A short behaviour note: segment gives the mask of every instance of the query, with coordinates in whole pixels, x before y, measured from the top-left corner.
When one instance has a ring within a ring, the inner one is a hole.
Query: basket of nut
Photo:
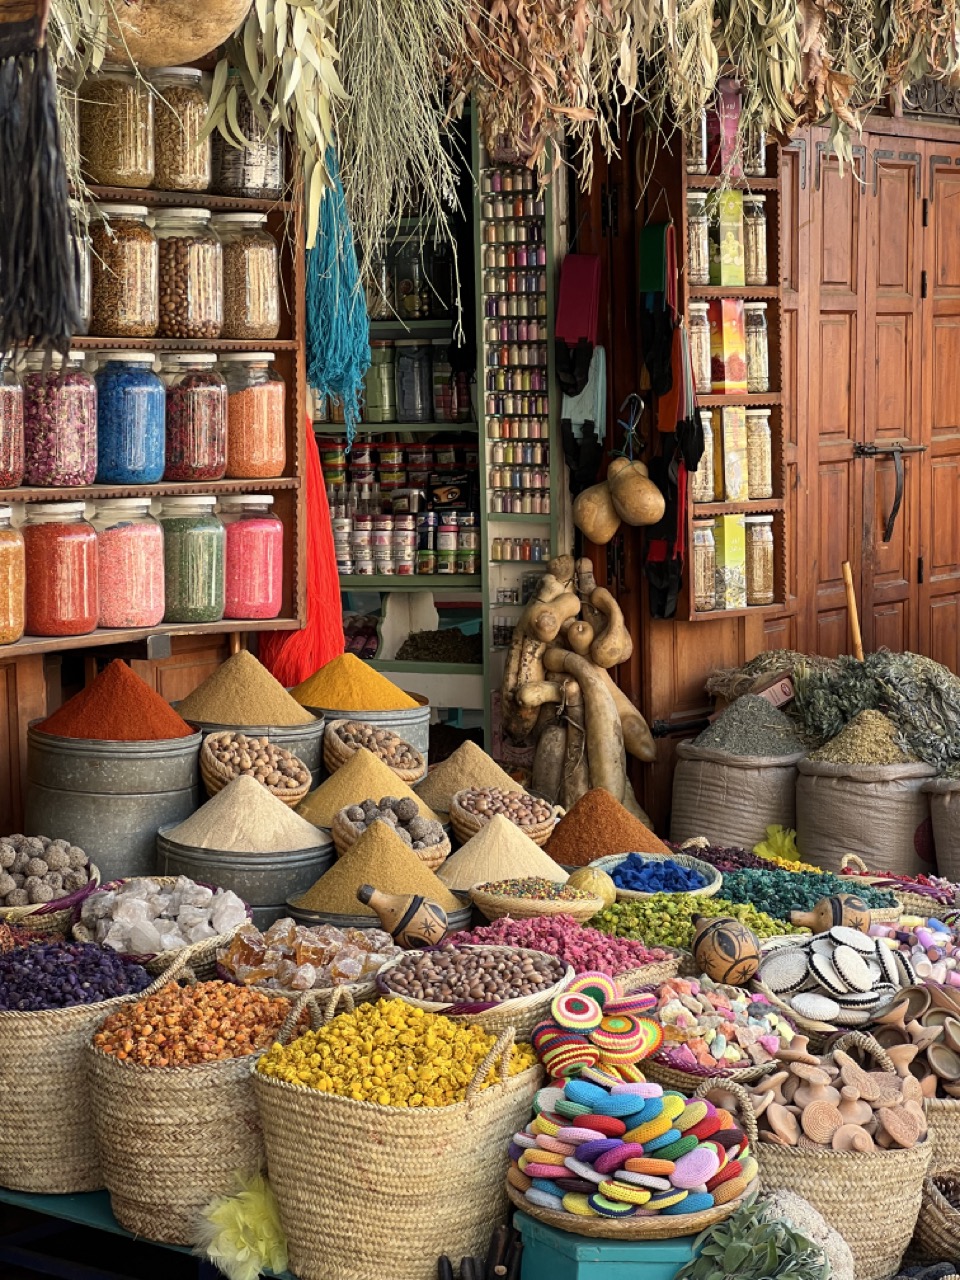
[[[304,799],[310,787],[311,774],[301,760],[288,751],[270,743],[267,737],[256,737],[230,730],[207,735],[200,752],[200,771],[208,795],[212,797],[239,776],[247,774],[255,778],[274,796],[290,807],[295,807]]]
[[[497,787],[461,790],[452,797],[450,804],[450,818],[454,833],[461,843],[465,843],[497,814],[502,814],[539,846],[543,846],[549,838],[558,819],[563,813],[562,809],[523,791],[508,791]]]
[[[345,719],[329,721],[324,735],[323,758],[325,766],[331,774],[348,762],[358,749],[365,748],[375,755],[403,781],[411,785],[422,780],[427,771],[426,761],[421,752],[390,730],[364,722]]]
[[[342,857],[356,842],[364,831],[376,821],[386,822],[405,843],[409,843],[420,859],[432,870],[436,870],[451,852],[451,843],[440,822],[422,817],[417,801],[407,798],[384,797],[378,802],[371,799],[341,809],[333,818],[331,833],[338,857]]]

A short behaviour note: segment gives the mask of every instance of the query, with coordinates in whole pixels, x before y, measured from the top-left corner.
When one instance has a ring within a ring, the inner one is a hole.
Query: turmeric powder
[[[328,710],[357,712],[368,711],[394,711],[418,708],[420,703],[352,654],[344,653],[326,664],[291,691],[295,700],[302,706]]]

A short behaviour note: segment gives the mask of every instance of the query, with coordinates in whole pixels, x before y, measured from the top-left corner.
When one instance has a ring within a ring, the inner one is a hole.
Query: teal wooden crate
[[[627,1241],[602,1240],[578,1236],[546,1225],[518,1211],[515,1216],[515,1225],[522,1235],[524,1245],[521,1280],[674,1280],[675,1275],[693,1256],[694,1235],[665,1240]]]

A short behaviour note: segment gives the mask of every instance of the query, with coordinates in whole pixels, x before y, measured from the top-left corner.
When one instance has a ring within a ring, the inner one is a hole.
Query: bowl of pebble
[[[565,914],[582,923],[596,915],[604,908],[603,900],[589,892],[537,876],[491,882],[473,887],[470,892],[472,902],[489,921],[506,916],[516,919],[523,919],[543,915]]]
[[[610,875],[616,887],[618,900],[641,899],[660,893],[683,893],[693,896],[712,897],[721,890],[723,878],[719,871],[705,862],[684,853],[661,854],[644,852],[611,855],[596,860],[589,865]]]
[[[451,852],[451,842],[441,822],[424,818],[416,801],[407,797],[399,798],[388,796],[379,800],[367,799],[359,804],[346,806],[334,816],[331,833],[338,858],[350,850],[366,829],[377,821],[386,822],[404,842],[410,844],[421,860],[433,871],[441,866]]]

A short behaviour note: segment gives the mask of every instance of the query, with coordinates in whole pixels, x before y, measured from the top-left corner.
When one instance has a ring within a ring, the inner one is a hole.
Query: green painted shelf
[[[487,524],[511,523],[530,524],[549,524],[552,518],[550,514],[536,513],[523,514],[519,513],[487,512]]]
[[[370,329],[372,337],[410,339],[418,337],[446,337],[452,332],[453,322],[451,318],[409,319],[396,318],[392,319],[370,321]]]
[[[395,591],[445,590],[450,591],[478,591],[481,586],[481,575],[460,575],[413,575],[409,576],[391,575],[341,575],[340,580],[340,590]]]
[[[361,436],[367,434],[399,434],[478,433],[478,426],[477,422],[447,423],[362,423],[357,426],[357,434]],[[326,423],[314,422],[313,427],[315,435],[336,436],[345,435],[345,428],[343,423]]]
[[[442,675],[482,676],[484,671],[483,664],[444,663],[440,662],[388,660],[372,659],[367,664],[376,670],[384,672],[420,674],[425,673]]]

